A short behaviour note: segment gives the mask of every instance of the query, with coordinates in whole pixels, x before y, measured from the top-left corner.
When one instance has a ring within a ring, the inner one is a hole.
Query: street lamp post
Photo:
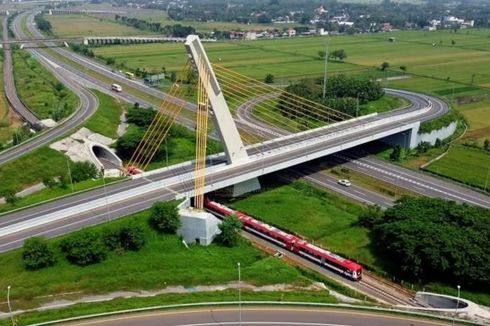
[[[460,285],[457,285],[457,302],[454,317],[453,315],[452,325],[454,325],[455,319],[458,311],[460,298],[460,287],[461,289]]]
[[[241,304],[241,277],[240,262],[237,263],[238,271],[238,288],[239,306],[239,324],[240,326],[242,325],[242,321]]]
[[[14,317],[12,313],[12,311],[10,301],[10,291],[11,287],[10,284],[7,288],[7,302],[10,315],[12,324],[12,326],[15,326]]]
[[[110,221],[111,219],[110,212],[110,208],[108,202],[106,187],[105,180],[105,170],[103,167],[101,171],[102,176],[103,184],[104,193],[105,203],[107,215],[107,220]]]
[[[327,38],[325,44],[325,48],[324,67],[324,75],[323,86],[323,90],[322,99],[325,99],[326,93],[327,74],[328,56],[328,39]]]

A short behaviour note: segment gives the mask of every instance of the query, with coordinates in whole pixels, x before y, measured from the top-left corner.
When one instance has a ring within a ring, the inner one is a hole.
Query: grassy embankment
[[[4,90],[3,73],[3,49],[0,53],[0,143],[6,143],[10,141],[14,130],[21,125],[20,119],[16,118],[9,107],[8,101],[5,97],[3,90]],[[3,31],[0,28],[0,39]],[[0,19],[0,24],[2,24],[3,19],[4,18]]]
[[[22,262],[22,251],[18,250],[0,254],[0,263],[3,267],[0,277],[0,295],[4,296],[7,285],[12,285],[11,298],[15,309],[36,306],[42,302],[63,298],[72,299],[83,295],[108,293],[112,291],[161,289],[170,286],[181,285],[188,288],[198,285],[224,284],[237,281],[236,263],[240,261],[243,282],[256,285],[281,284],[289,284],[297,286],[309,286],[313,281],[324,280],[319,275],[289,266],[279,259],[264,254],[244,240],[240,240],[238,247],[228,248],[213,244],[207,247],[196,245],[186,248],[179,237],[174,235],[162,235],[151,229],[148,223],[149,212],[145,211],[129,217],[91,228],[91,232],[102,232],[108,228],[113,228],[130,223],[140,226],[144,230],[146,245],[139,252],[110,252],[107,260],[99,264],[83,267],[72,265],[66,261],[58,246],[63,237],[50,240],[50,246],[54,249],[57,261],[54,266],[36,271],[25,271]],[[314,297],[324,302],[335,301],[324,293],[319,295],[312,293]],[[220,291],[209,295],[209,300],[223,300]],[[346,293],[350,291],[332,283],[334,288]],[[176,300],[189,300],[175,295]],[[7,308],[3,303],[0,308],[3,312]],[[108,308],[113,308],[116,304],[108,303]],[[269,295],[278,298],[278,293]]]
[[[92,131],[114,139],[118,138],[117,130],[120,123],[121,114],[126,111],[128,107],[127,103],[122,102],[118,99],[96,90],[92,90],[99,99],[99,107],[92,117],[86,122],[84,126]]]
[[[229,204],[237,209],[248,213],[264,221],[278,226],[286,230],[291,230],[325,248],[357,260],[366,266],[376,269],[379,273],[383,274],[391,268],[397,268],[391,263],[383,260],[380,254],[373,249],[368,230],[355,224],[362,209],[360,205],[329,192],[322,190],[303,181],[297,181],[290,184],[284,185],[277,184],[272,187],[264,189],[260,193],[251,195],[246,198],[235,201]],[[462,297],[490,306],[490,294],[464,291]],[[427,290],[435,290],[454,295],[454,288],[446,285],[436,284],[418,284],[416,288],[423,287]]]
[[[0,166],[0,178],[2,181],[0,185],[0,192],[10,189],[19,191],[29,186],[42,182],[43,177],[58,177],[59,175],[68,173],[68,163],[73,163],[65,155],[48,147],[43,147],[25,155],[14,161],[9,162]],[[98,91],[93,91],[99,97],[99,108],[89,120],[85,123],[85,127],[102,134],[108,137],[117,138],[117,130],[120,120],[120,116],[126,106],[113,98]],[[14,204],[4,204],[0,205],[0,212],[5,212],[14,209],[30,205],[61,196],[103,185],[103,180],[86,180],[63,189],[58,187],[42,190],[21,199]],[[104,180],[108,183],[114,180],[113,178]]]
[[[59,120],[68,116],[74,111],[78,104],[78,97],[55,78],[46,68],[42,67],[38,61],[28,53],[21,50],[13,51],[14,73],[15,82],[18,94],[21,99],[40,119],[44,119],[51,118],[55,120]]]

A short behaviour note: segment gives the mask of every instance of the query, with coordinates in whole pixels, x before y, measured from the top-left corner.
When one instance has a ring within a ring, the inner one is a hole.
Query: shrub
[[[221,233],[216,237],[217,242],[225,246],[229,247],[233,247],[237,245],[239,240],[239,234],[242,227],[242,223],[236,216],[232,215],[224,219],[219,226]]]
[[[0,197],[4,197],[6,203],[13,205],[14,204],[19,200],[19,198],[16,194],[16,192],[12,189],[8,189],[0,193]]]
[[[71,236],[63,240],[60,244],[61,250],[66,254],[66,258],[72,263],[81,266],[86,266],[104,261],[107,257],[107,252],[100,238],[96,233],[92,233],[87,231],[88,232],[82,232]]]
[[[23,251],[22,255],[25,269],[30,270],[37,270],[54,265],[56,261],[54,255],[53,251],[49,248],[46,240],[42,238],[38,237],[31,237],[33,238],[26,239],[23,246]]]
[[[121,245],[125,250],[138,251],[144,246],[145,242],[145,235],[143,230],[141,227],[134,225],[129,225],[122,227],[119,231],[119,240]]]
[[[180,218],[177,206],[173,203],[169,202],[156,202],[151,208],[150,225],[156,230],[163,233],[171,234],[175,234],[177,230],[181,224]]]
[[[99,172],[96,166],[92,163],[88,161],[84,161],[82,162],[75,162],[71,167],[71,171],[72,181],[76,183],[81,181],[86,180],[93,178],[95,178],[98,176]]]

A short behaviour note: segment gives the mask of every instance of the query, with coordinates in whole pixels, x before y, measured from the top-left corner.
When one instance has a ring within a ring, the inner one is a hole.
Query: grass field
[[[24,103],[41,119],[52,118],[56,120],[66,117],[74,111],[79,101],[76,95],[59,82],[56,78],[33,57],[28,52],[18,50],[13,53],[14,71],[15,82],[18,94]]]
[[[67,172],[67,159],[64,154],[47,147],[42,147],[23,156],[13,161],[10,161],[0,166],[0,192],[7,190],[12,190],[19,191],[26,187],[36,184],[42,181],[43,177],[54,177]]]
[[[91,90],[95,93],[99,100],[99,105],[95,114],[85,123],[85,127],[93,131],[114,139],[118,138],[117,130],[120,123],[120,116],[127,108],[127,104],[122,102],[118,99],[96,90]]]
[[[426,167],[427,170],[440,175],[449,177],[466,184],[473,185],[483,189],[487,185],[486,189],[490,191],[490,182],[488,175],[490,171],[490,153],[482,150],[465,147],[460,145],[452,146],[448,153],[442,159],[438,160]]]
[[[251,195],[246,198],[237,200],[230,205],[235,208],[248,213],[264,221],[294,232],[328,249],[356,259],[365,264],[376,266],[376,260],[369,247],[368,229],[351,225],[357,221],[358,216],[362,210],[361,206],[339,196],[319,189],[303,181],[297,181],[290,184],[266,189],[260,193]]]
[[[52,29],[55,35],[61,37],[75,37],[79,36],[83,37],[98,36],[129,36],[150,34],[150,32],[137,29],[119,24],[106,19],[93,17],[84,15],[54,15],[48,16],[47,14],[46,18],[52,25]]]
[[[90,293],[106,293],[113,291],[159,289],[174,285],[189,287],[201,285],[223,284],[237,280],[236,262],[241,262],[242,281],[256,285],[281,284],[311,285],[312,279],[300,270],[287,265],[277,258],[265,255],[244,240],[240,240],[238,247],[228,248],[212,244],[207,247],[196,245],[186,248],[178,236],[162,235],[151,229],[148,223],[149,212],[145,211],[107,224],[90,228],[95,232],[101,232],[108,227],[112,228],[129,223],[133,223],[143,228],[145,233],[146,243],[143,249],[137,252],[109,253],[108,259],[104,262],[86,267],[81,267],[69,264],[57,247],[62,238],[51,241],[56,254],[57,262],[55,266],[37,271],[25,271],[22,264],[21,250],[0,254],[0,263],[3,267],[0,277],[0,293],[3,297],[7,285],[12,285],[12,300],[16,301],[16,309],[36,304],[39,300],[53,300],[56,296],[75,292],[77,296]],[[46,299],[45,295],[56,295],[54,297]]]

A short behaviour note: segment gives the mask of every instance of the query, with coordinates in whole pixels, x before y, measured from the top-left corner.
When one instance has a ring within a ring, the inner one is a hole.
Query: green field
[[[137,29],[119,24],[106,19],[92,17],[84,15],[52,15],[50,16],[45,16],[47,20],[51,23],[53,32],[56,36],[63,37],[76,37],[105,36],[131,36],[149,34],[150,32]]]
[[[5,163],[0,166],[0,192],[7,190],[12,190],[19,191],[29,186],[42,182],[43,177],[56,177],[63,173],[67,173],[67,157],[63,154],[47,147],[42,147],[18,158],[18,159]]]
[[[118,138],[117,130],[120,123],[121,114],[127,109],[127,103],[122,103],[118,99],[96,90],[91,90],[95,93],[99,100],[99,105],[97,110],[91,118],[85,123],[85,127],[92,131],[114,139]]]
[[[21,250],[16,250],[0,255],[0,265],[3,266],[0,276],[0,295],[5,298],[5,290],[8,284],[15,290],[11,293],[17,309],[28,306],[37,305],[41,301],[49,301],[70,293],[78,295],[93,293],[107,293],[113,291],[159,289],[175,285],[190,287],[198,285],[224,284],[237,280],[236,264],[240,261],[242,268],[242,281],[255,285],[278,284],[294,284],[299,286],[311,284],[312,278],[298,269],[289,266],[278,259],[264,254],[250,245],[247,241],[241,240],[236,248],[228,248],[212,244],[207,247],[192,245],[186,249],[178,236],[162,235],[150,228],[148,221],[149,212],[147,211],[108,224],[90,228],[94,232],[101,232],[108,228],[112,228],[133,223],[144,229],[146,244],[139,252],[111,252],[105,262],[85,267],[80,267],[68,263],[57,247],[61,239],[56,239],[51,241],[56,253],[57,262],[54,266],[36,271],[25,271],[22,263]],[[8,308],[3,304],[0,309],[4,311]]]
[[[13,56],[14,74],[15,82],[18,94],[22,101],[41,119],[51,118],[55,120],[58,120],[68,116],[73,112],[78,104],[78,98],[72,91],[68,89],[62,84],[45,68],[33,57],[28,53],[24,51],[14,51]]]
[[[484,190],[486,184],[486,190],[490,192],[490,182],[489,178],[490,166],[490,153],[483,150],[465,147],[466,146],[457,145],[450,148],[449,153],[439,160],[438,160],[426,167],[428,171],[444,176],[446,176],[463,183],[470,185],[474,185]]]
[[[294,232],[328,249],[360,261],[364,264],[372,266],[377,266],[376,260],[369,247],[368,230],[361,227],[353,226],[362,210],[361,206],[335,194],[321,190],[303,181],[297,181],[290,184],[266,189],[259,193],[251,195],[246,198],[237,200],[229,205],[237,209],[248,213],[266,222]]]

